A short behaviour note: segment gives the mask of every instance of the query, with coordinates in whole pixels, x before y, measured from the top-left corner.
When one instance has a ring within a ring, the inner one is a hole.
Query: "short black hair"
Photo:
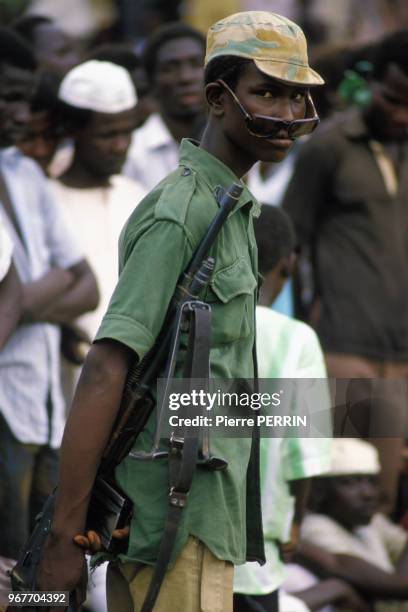
[[[10,28],[0,26],[0,65],[7,64],[20,68],[24,70],[35,71],[37,67],[34,51],[20,36]]]
[[[32,14],[30,15],[25,15],[15,20],[12,25],[13,30],[17,32],[22,38],[32,45],[34,45],[35,33],[36,28],[42,25],[50,25],[55,22],[50,18],[42,15],[36,15]]]
[[[90,60],[106,61],[123,67],[130,72],[131,72],[138,68],[142,65],[140,57],[133,51],[131,47],[125,44],[103,44],[91,50],[88,55],[87,59]]]
[[[142,57],[147,76],[151,81],[154,80],[158,53],[163,45],[172,40],[180,38],[188,38],[196,40],[202,47],[204,53],[206,43],[204,35],[199,31],[192,27],[180,22],[171,22],[157,29],[147,41],[143,53]]]
[[[258,254],[259,270],[261,274],[265,275],[273,269],[282,257],[291,255],[295,249],[296,245],[296,238],[293,224],[288,214],[280,207],[263,204],[260,217],[254,220],[254,227],[258,250]]]
[[[248,64],[253,60],[237,56],[226,56],[222,56],[215,58],[208,63],[205,69],[204,76],[204,81],[205,85],[221,79],[226,82],[229,87],[234,91],[244,68]]]
[[[373,76],[377,79],[381,79],[384,75],[388,66],[392,63],[396,64],[402,71],[408,75],[408,29],[404,29],[395,32],[384,37],[378,46],[373,58],[374,68]]]

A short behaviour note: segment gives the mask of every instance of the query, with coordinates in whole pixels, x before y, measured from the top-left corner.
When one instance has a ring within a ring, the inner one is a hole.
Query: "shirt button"
[[[182,176],[189,176],[191,174],[191,170],[189,168],[185,167],[182,172]]]

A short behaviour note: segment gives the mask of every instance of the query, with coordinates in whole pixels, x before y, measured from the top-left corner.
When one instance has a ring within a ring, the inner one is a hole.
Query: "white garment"
[[[13,245],[8,233],[7,232],[1,214],[0,216],[0,281],[4,279],[9,269],[11,262],[13,247]]]
[[[153,113],[145,122],[141,127],[134,131],[126,162],[123,168],[123,174],[139,182],[149,191],[155,187],[162,179],[178,167],[179,155],[179,146],[170,133],[159,113]]]
[[[19,325],[0,353],[0,410],[16,438],[21,442],[44,445],[49,441],[51,447],[56,448],[60,445],[65,419],[64,404],[60,381],[60,331],[59,326],[43,323]],[[21,232],[20,236],[4,210],[3,220],[14,245],[13,260],[20,278],[23,284],[38,280],[53,267],[69,268],[79,263],[83,258],[83,252],[78,247],[62,213],[61,208],[50,193],[46,179],[38,165],[15,149],[11,148],[0,151],[0,164]],[[50,421],[49,410],[52,405],[52,415]]]
[[[347,530],[331,518],[321,514],[309,514],[302,523],[301,535],[304,541],[317,545],[334,554],[345,554],[358,557],[374,564],[386,572],[394,572],[394,566],[401,554],[408,539],[408,534],[399,526],[394,524],[384,515],[376,513],[369,525],[356,528],[352,532]]]
[[[395,565],[403,551],[408,540],[408,534],[399,526],[392,523],[385,515],[377,514],[373,517],[369,525],[356,528],[351,532],[347,530],[328,516],[319,514],[310,514],[304,519],[301,530],[301,536],[304,541],[321,547],[334,554],[343,554],[355,556],[369,562],[386,572],[393,573]],[[376,612],[408,612],[408,602],[386,601],[376,603],[375,608]]]
[[[89,263],[95,274],[100,292],[100,301],[97,309],[81,316],[77,321],[82,328],[93,338],[107,309],[108,304],[118,279],[118,242],[120,233],[127,219],[144,196],[146,192],[142,186],[126,177],[119,175],[111,177],[109,187],[81,189],[69,187],[56,180],[50,180],[51,187],[54,195],[62,207],[70,227],[75,231],[77,238],[84,250]]]

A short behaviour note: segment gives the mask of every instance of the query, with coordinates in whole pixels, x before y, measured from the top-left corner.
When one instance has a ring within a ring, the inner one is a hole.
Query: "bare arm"
[[[393,573],[386,572],[369,562],[360,558],[349,555],[329,553],[315,546],[302,543],[300,551],[300,562],[322,577],[334,576],[344,580],[351,584],[357,589],[365,593],[372,598],[383,599],[402,599],[408,597],[408,573],[405,568],[407,548],[401,557],[400,564]]]
[[[323,607],[331,604],[344,608],[359,612],[370,612],[371,608],[349,584],[342,580],[335,578],[329,578],[303,591],[293,593],[301,600],[312,610],[318,610]]]
[[[295,505],[294,516],[291,527],[290,540],[291,541],[280,544],[280,554],[283,561],[287,563],[291,561],[293,555],[298,548],[300,525],[303,519],[310,488],[310,479],[298,479],[289,482],[291,494],[295,497]]]
[[[93,484],[102,453],[105,447],[119,407],[123,388],[128,370],[135,357],[134,353],[118,342],[106,340],[93,345],[86,359],[65,429],[61,450],[59,485],[52,531],[46,545],[40,571],[39,580],[42,590],[72,590],[79,582],[83,565],[84,555],[82,550],[73,543],[73,536],[84,532],[87,509]]]
[[[69,289],[47,308],[44,314],[48,322],[59,323],[68,323],[85,312],[94,310],[97,306],[99,301],[99,293],[95,276],[86,260],[83,260],[76,265],[70,268],[69,271],[72,275],[74,280]]]
[[[19,277],[13,263],[12,263],[6,275],[0,283],[0,351],[3,347],[16,326],[19,320],[21,311],[22,289]]]
[[[36,322],[65,323],[75,318],[81,314],[96,307],[98,302],[99,296],[95,278],[87,262],[83,260],[69,269],[52,268],[39,280],[24,285],[23,292],[23,322]]]

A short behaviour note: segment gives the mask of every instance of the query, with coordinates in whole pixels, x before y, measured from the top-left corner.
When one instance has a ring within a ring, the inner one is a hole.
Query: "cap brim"
[[[280,81],[293,85],[308,87],[323,85],[325,83],[318,73],[309,67],[293,63],[279,61],[254,59],[253,61],[258,69],[265,74]]]

